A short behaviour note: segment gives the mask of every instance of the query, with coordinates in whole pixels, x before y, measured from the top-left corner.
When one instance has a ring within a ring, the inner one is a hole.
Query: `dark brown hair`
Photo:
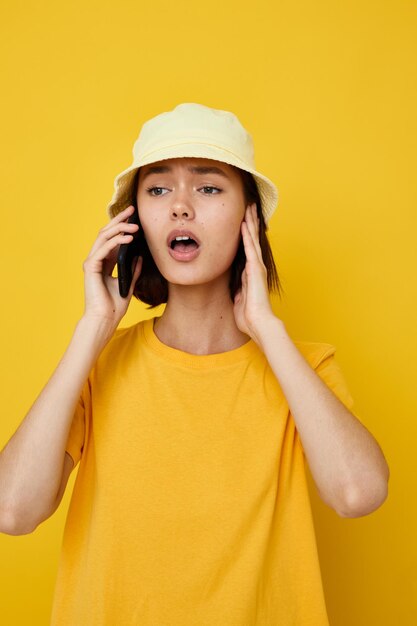
[[[268,228],[262,213],[259,192],[254,177],[248,172],[232,166],[241,177],[246,205],[256,202],[257,214],[260,219],[259,228],[259,238],[263,261],[267,271],[267,283],[269,291],[277,292],[280,298],[284,290],[280,281],[266,232]],[[143,237],[143,263],[140,276],[136,282],[133,296],[149,305],[148,310],[167,302],[168,298],[168,282],[162,275],[157,267],[151,254],[145,239]],[[246,258],[242,236],[241,236],[237,252],[231,266],[231,272],[229,284],[230,296],[233,302],[236,293],[241,287],[241,276],[246,264]],[[132,204],[137,205],[137,193],[140,167],[137,169],[132,186]]]

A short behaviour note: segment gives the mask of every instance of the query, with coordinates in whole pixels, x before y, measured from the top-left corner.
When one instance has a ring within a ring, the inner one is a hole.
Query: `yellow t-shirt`
[[[306,458],[286,400],[265,356],[253,340],[234,350],[210,355],[193,355],[164,345],[153,331],[153,318],[117,330],[98,358],[84,386],[73,421],[66,449],[79,465],[65,527],[50,626],[328,626],[328,621],[305,471]],[[334,356],[335,347],[326,343],[293,341],[309,363],[348,408],[354,403]]]

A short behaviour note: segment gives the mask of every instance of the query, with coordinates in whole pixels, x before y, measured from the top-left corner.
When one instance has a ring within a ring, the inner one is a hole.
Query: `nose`
[[[186,191],[177,191],[173,196],[173,198],[170,210],[172,218],[184,218],[189,219],[194,218],[195,213],[191,202],[188,196]]]

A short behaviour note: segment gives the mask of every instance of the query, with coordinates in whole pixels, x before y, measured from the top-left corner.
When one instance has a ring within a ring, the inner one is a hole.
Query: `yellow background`
[[[217,0],[208,3],[78,0],[67,3],[29,0],[9,3],[1,15],[1,110],[2,292],[1,323],[3,411],[0,427],[0,448],[6,444],[52,373],[67,346],[84,306],[82,265],[100,229],[109,220],[104,210],[112,195],[114,176],[131,164],[133,144],[144,121],[183,102],[196,102],[234,112],[254,137],[256,166],[277,184],[281,202],[270,224],[270,236],[285,295],[283,301],[273,298],[274,310],[284,321],[292,338],[333,343],[356,405],[356,414],[381,444],[391,470],[388,500],[373,515],[343,520],[320,500],[309,476],[323,578],[331,626],[410,626],[417,623],[416,522],[416,316],[417,220],[416,215],[417,3],[402,0],[388,1],[221,2]],[[59,510],[31,534],[16,537],[0,534],[0,583],[2,624],[48,624],[64,522],[75,477],[73,473]],[[133,300],[121,326],[158,314]]]

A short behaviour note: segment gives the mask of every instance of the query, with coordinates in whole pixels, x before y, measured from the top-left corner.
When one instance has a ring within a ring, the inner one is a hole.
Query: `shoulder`
[[[99,359],[102,362],[111,360],[118,358],[127,356],[127,354],[136,352],[138,348],[138,343],[142,335],[141,330],[144,323],[144,319],[128,327],[117,328],[113,335],[101,353]]]
[[[142,320],[128,327],[117,328],[112,337],[111,342],[116,343],[122,343],[130,339],[133,334],[137,333],[138,329],[142,325],[144,321]]]

